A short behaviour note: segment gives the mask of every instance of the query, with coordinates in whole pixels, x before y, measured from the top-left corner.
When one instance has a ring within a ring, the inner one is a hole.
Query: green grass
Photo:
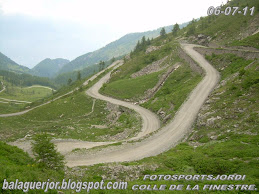
[[[231,43],[231,46],[246,46],[253,47],[259,49],[259,33],[256,33],[256,34],[249,36],[241,40],[236,40]]]
[[[155,86],[159,79],[159,77],[158,76],[162,73],[160,72],[156,72],[154,73],[142,76],[135,78],[128,78],[114,81],[103,86],[101,92],[107,95],[116,97],[122,99],[137,99],[142,96],[144,96],[144,92],[151,88]]]
[[[52,91],[52,90],[46,88],[41,88],[35,87],[31,88],[25,87],[21,87],[10,83],[5,80],[5,85],[7,85],[8,89],[2,93],[1,92],[0,97],[7,98],[21,100],[27,101],[31,100],[33,102],[30,104],[24,104],[18,105],[13,103],[5,104],[1,103],[0,106],[3,109],[0,109],[0,114],[11,113],[17,112],[37,106],[43,104],[43,103],[54,99],[55,98],[65,94],[73,90],[77,87],[81,87],[81,88],[81,90],[87,87],[87,86],[82,87],[80,86],[83,84],[84,80],[76,81],[71,84],[72,85],[67,85],[62,87],[56,91]],[[0,76],[0,79],[3,80],[3,76]]]
[[[194,32],[189,35],[196,35],[203,34],[211,37],[213,41],[217,43],[217,44],[231,46],[234,42],[234,44],[238,42],[237,40],[241,38],[243,33],[246,34],[249,29],[247,28],[251,28],[256,30],[255,26],[257,22],[256,17],[258,17],[258,11],[259,4],[257,0],[232,0],[234,1],[229,1],[229,3],[221,8],[221,10],[225,10],[226,7],[239,7],[239,10],[241,10],[248,5],[248,8],[255,6],[255,11],[252,17],[250,14],[250,10],[246,15],[236,13],[235,16],[222,14],[218,15],[213,15],[205,17],[202,17],[197,21],[192,24],[191,23],[186,27],[182,29],[179,33],[182,36],[187,36],[188,38],[188,33],[192,28]],[[258,38],[252,37],[240,42],[243,46],[249,46],[253,47],[258,48],[257,42],[252,42],[254,38],[257,40]],[[233,13],[233,8],[231,13]]]
[[[25,107],[29,105],[27,103],[17,104],[13,103],[15,102],[9,102],[7,103],[0,103],[0,114],[4,114],[17,112],[23,110],[24,110]],[[0,101],[2,101],[1,98]],[[4,102],[6,102],[5,100]]]
[[[20,181],[46,181],[49,179],[53,181],[61,181],[64,174],[63,172],[58,171],[39,167],[33,159],[29,157],[29,155],[16,147],[8,145],[0,141],[0,192],[3,193],[24,193],[20,190],[10,191],[2,189],[3,185],[3,181],[5,178],[8,182],[13,181],[15,182],[17,178]],[[28,193],[44,193],[43,190],[33,190]]]
[[[257,105],[259,97],[259,93],[258,89],[259,83],[259,77],[257,71],[259,65],[258,61],[246,60],[231,54],[226,54],[222,55],[215,55],[205,57],[223,74],[221,79],[226,81],[225,85],[222,86],[213,92],[212,96],[216,100],[212,100],[208,110],[204,110],[202,114],[210,112],[209,116],[205,117],[201,122],[205,123],[208,118],[220,116],[221,118],[211,125],[198,125],[197,129],[196,139],[202,142],[208,142],[209,140],[207,133],[213,132],[220,139],[230,138],[238,133],[239,134],[254,134],[258,133],[258,114],[259,108]],[[231,130],[227,133],[225,132]]]
[[[161,89],[150,99],[145,103],[140,105],[156,113],[160,110],[164,111],[168,117],[165,121],[161,116],[161,118],[165,123],[169,120],[174,117],[175,112],[176,112],[192,90],[199,82],[203,78],[197,73],[192,71],[190,67],[183,62],[178,56],[178,44],[172,38],[169,34],[166,38],[159,38],[152,41],[152,45],[157,45],[158,47],[160,43],[166,40],[164,47],[164,49],[151,52],[151,53],[144,55],[144,52],[139,52],[133,55],[132,59],[128,61],[120,68],[112,76],[109,83],[104,85],[101,89],[102,93],[116,98],[123,99],[137,100],[144,96],[145,92],[149,89],[154,87],[159,80],[159,76],[163,74],[166,70],[142,76],[135,78],[130,78],[130,75],[140,70],[150,63],[149,59],[151,56],[155,59],[158,60],[170,53],[170,57],[164,62],[172,65],[180,61],[182,65],[168,77]],[[148,62],[144,63],[146,59]],[[170,48],[172,50],[166,50]]]
[[[177,70],[173,72],[165,82],[165,83],[159,91],[147,102],[142,105],[143,107],[147,108],[156,113],[158,112],[158,110],[162,108],[162,109],[166,114],[167,115],[171,114],[172,119],[174,115],[181,105],[186,99],[188,95],[200,81],[202,77],[197,73],[192,72],[192,71],[188,65],[184,64],[182,64]]]
[[[162,41],[158,41],[161,43],[160,44],[156,46],[162,46],[161,48],[155,51],[153,51],[147,54],[143,51],[137,53],[133,55],[132,59],[126,61],[126,63],[120,67],[118,69],[115,74],[113,74],[110,80],[110,83],[117,80],[126,79],[130,78],[130,77],[133,73],[137,72],[153,62],[154,62],[165,57],[169,55],[172,56],[168,58],[163,64],[168,63],[173,64],[176,62],[178,62],[179,58],[176,52],[172,51],[176,51],[179,44],[173,40],[166,39],[162,39],[168,41],[162,45]],[[155,39],[152,43],[152,45],[156,45],[157,41]],[[171,60],[171,61],[168,60],[172,59]]]
[[[38,87],[30,87],[32,88],[26,87],[19,87],[13,86],[8,85],[5,91],[1,93],[0,94],[0,98],[5,98],[13,100],[29,101],[30,102],[36,101],[45,97],[52,95],[52,90],[46,88]]]
[[[158,82],[159,78],[166,70],[162,70],[158,72],[153,73],[134,78],[130,78],[132,74],[139,71],[148,65],[165,57],[165,55],[169,57],[160,65],[162,66],[166,64],[173,65],[177,62],[182,61],[178,56],[177,50],[179,45],[175,40],[168,36],[164,38],[158,38],[152,41],[151,45],[162,46],[160,49],[151,52],[147,54],[143,51],[138,52],[133,55],[130,60],[127,60],[125,64],[118,68],[112,75],[110,80],[108,84],[106,84],[101,88],[101,92],[106,95],[112,96],[116,98],[123,99],[138,100],[142,98],[147,90],[153,88],[156,84]],[[161,43],[164,41],[163,45]]]
[[[23,101],[33,102],[38,101],[44,98],[47,98],[53,95],[53,93],[51,89],[40,87],[19,87],[11,84],[7,82],[3,82],[6,87],[6,89],[2,92],[0,94],[0,98],[5,98],[5,99],[1,99],[0,100],[0,101],[7,102],[9,103],[0,103],[0,114],[11,113],[20,111],[25,109],[25,107],[29,107],[32,105],[29,103],[25,103],[17,104],[16,102],[12,102],[5,100],[6,99],[14,100]]]
[[[109,112],[106,107],[106,102],[96,100],[94,110],[92,114],[89,114],[92,109],[93,99],[87,96],[83,92],[79,92],[71,96],[65,97],[49,104],[31,111],[23,115],[14,117],[0,118],[1,125],[0,128],[2,140],[11,140],[23,137],[27,134],[32,134],[40,132],[47,132],[58,138],[72,138],[76,139],[96,141],[100,140],[105,141],[105,139],[100,139],[100,136],[108,135],[112,136],[123,131],[126,127],[132,129],[132,136],[138,130],[140,129],[140,120],[135,113],[123,108],[123,113],[115,124],[111,124],[111,121],[107,119]],[[92,127],[92,125],[107,125],[107,128],[99,129]]]
[[[206,56],[206,59],[213,63],[221,74],[221,79],[223,80],[227,77],[228,77],[234,73],[235,73],[242,69],[253,61],[254,60],[246,60],[243,58],[242,58],[230,53],[225,53],[227,54],[220,55],[216,55],[214,54]]]
[[[109,71],[103,73],[96,79],[72,94],[63,97],[55,101],[31,111],[23,115],[12,117],[0,118],[1,125],[0,126],[1,135],[0,140],[7,141],[11,141],[23,137],[27,134],[31,135],[40,132],[49,132],[52,136],[60,138],[71,138],[92,141],[104,141],[109,140],[110,137],[122,132],[127,129],[129,137],[134,136],[137,131],[141,129],[141,119],[136,113],[126,108],[119,107],[120,114],[118,120],[114,123],[115,116],[107,116],[111,113],[107,109],[106,102],[98,100],[96,101],[93,113],[90,114],[93,103],[93,99],[85,95],[84,91],[95,83],[104,75]],[[62,88],[51,97],[36,101],[32,106],[39,104],[63,94],[67,93],[77,87],[81,86],[84,80],[73,83],[71,86]],[[106,125],[106,128],[101,129],[93,127],[92,125]]]

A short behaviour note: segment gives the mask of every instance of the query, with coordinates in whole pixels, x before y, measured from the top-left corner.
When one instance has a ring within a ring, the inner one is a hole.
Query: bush
[[[208,158],[205,156],[201,157],[197,157],[192,160],[192,163],[196,172],[200,173],[217,175],[218,174],[223,174],[234,173],[236,170],[236,166],[231,161],[225,160],[218,158]]]

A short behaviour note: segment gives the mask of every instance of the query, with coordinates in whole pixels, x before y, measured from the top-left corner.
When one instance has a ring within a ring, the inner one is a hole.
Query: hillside
[[[221,8],[221,10],[225,10],[226,7],[231,7],[235,6],[242,7],[255,7],[253,15],[247,14],[246,15],[240,14],[236,14],[232,17],[227,16],[223,14],[217,15],[213,15],[205,17],[201,17],[198,21],[194,20],[186,27],[180,32],[182,36],[188,37],[188,40],[191,42],[209,46],[212,47],[232,47],[239,48],[235,46],[253,47],[259,49],[258,41],[259,42],[258,28],[259,30],[259,13],[258,15],[259,7],[259,2],[255,0],[248,0],[250,1],[242,0],[236,1],[230,1]]]
[[[20,73],[20,74],[9,71],[0,70],[0,76],[2,76],[4,81],[6,80],[7,81],[13,85],[20,86],[29,86],[36,85],[49,86],[55,88],[57,88],[57,86],[50,80],[48,78],[35,76],[28,74],[24,73]]]
[[[78,57],[67,64],[59,71],[59,75],[61,73],[72,71],[75,70],[79,70],[90,65],[92,65],[99,62],[100,60],[105,61],[112,59],[114,57],[118,57],[127,54],[132,50],[133,50],[138,40],[139,40],[144,36],[147,38],[154,38],[158,36],[159,36],[161,28],[159,28],[151,31],[135,33],[128,34],[115,41],[110,43],[104,47],[98,50],[86,54]],[[165,27],[166,32],[171,32],[173,25],[170,25]],[[184,23],[178,26],[181,28],[185,27],[188,23]]]
[[[26,174],[26,180],[31,181],[35,181],[36,176],[38,181],[44,181],[48,179],[48,178],[52,178],[61,180],[61,178],[63,175],[62,173],[52,169],[48,169],[37,165],[33,159],[26,153],[25,153],[20,149],[16,147],[5,144],[7,143],[0,142],[0,165],[1,163],[0,172],[0,179],[2,180],[6,179],[9,181],[15,181],[16,179],[23,180],[24,180],[24,174],[25,172]],[[5,193],[7,191],[3,189],[3,181],[1,181],[0,186],[0,191],[1,193]],[[38,191],[38,193],[43,193],[43,191]],[[12,191],[12,193],[17,193],[16,191]]]
[[[30,73],[30,69],[26,67],[20,65],[15,62],[6,56],[2,53],[0,51],[0,70],[4,70],[18,73]]]
[[[51,79],[58,85],[66,85],[68,80],[68,79],[72,79],[72,81],[76,81],[77,80],[78,72],[80,72],[81,78],[82,79],[83,79],[92,75],[101,70],[100,66],[99,64],[95,64],[86,67],[80,70],[75,70],[71,72],[62,73],[57,75],[53,78]],[[108,61],[103,61],[104,63],[104,68],[105,68],[111,64],[114,60],[118,60],[122,58],[120,57],[118,57]]]
[[[39,63],[34,67],[33,66],[32,70],[35,74],[36,75],[42,77],[49,77],[49,78],[54,76],[64,65],[70,62],[69,60],[60,58],[54,59],[46,58],[48,59],[45,59]]]

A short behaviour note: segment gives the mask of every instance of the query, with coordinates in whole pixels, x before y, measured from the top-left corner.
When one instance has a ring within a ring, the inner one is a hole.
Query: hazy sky
[[[85,53],[98,49],[128,33],[135,32],[139,32],[156,29],[163,26],[190,21],[193,18],[197,18],[201,16],[206,16],[208,7],[219,5],[226,0],[176,0],[97,0],[4,0],[0,0],[0,51],[18,63],[30,67],[32,67],[45,58],[57,58],[61,57],[71,60]]]

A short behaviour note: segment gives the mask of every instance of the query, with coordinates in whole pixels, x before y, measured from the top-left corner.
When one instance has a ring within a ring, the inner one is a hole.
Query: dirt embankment
[[[178,50],[178,54],[180,58],[184,59],[190,66],[193,71],[197,72],[201,75],[203,75],[204,72],[203,72],[202,68],[198,65],[197,64],[186,52],[185,53],[181,47]]]
[[[166,64],[161,67],[161,64],[169,57],[167,56],[163,58],[157,61],[156,61],[140,70],[140,71],[137,72],[132,74],[131,77],[132,78],[140,77],[141,76],[150,74],[156,72],[160,71],[168,67],[168,64]]]
[[[252,59],[252,60],[256,58],[258,59],[259,57],[259,51],[255,51],[241,50],[224,49],[209,48],[203,47],[195,47],[194,50],[195,50],[201,54],[204,55],[212,55],[212,53],[217,54],[222,54],[231,53],[243,58],[248,59]]]
[[[146,102],[154,96],[159,89],[163,86],[165,82],[172,72],[176,70],[180,67],[181,63],[177,63],[173,65],[174,66],[169,67],[167,71],[161,76],[158,82],[154,87],[150,89],[145,92],[145,96],[140,101],[140,103],[142,103]]]

